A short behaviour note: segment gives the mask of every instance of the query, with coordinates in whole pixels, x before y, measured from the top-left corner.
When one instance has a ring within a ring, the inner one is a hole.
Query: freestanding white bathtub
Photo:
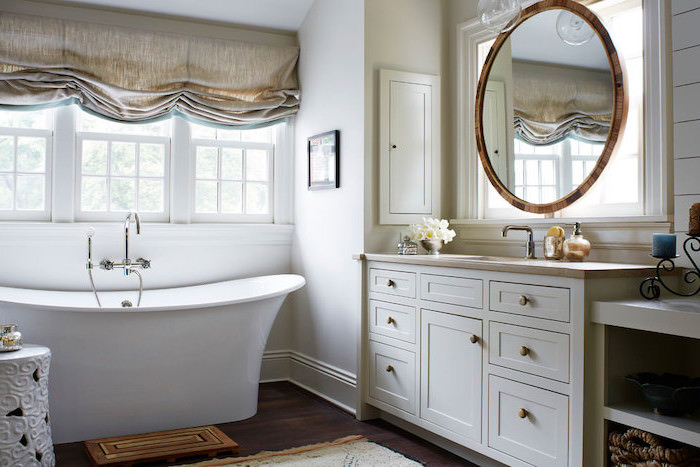
[[[186,287],[144,291],[141,308],[121,308],[124,298],[136,303],[137,292],[100,292],[103,308],[98,308],[92,292],[70,292],[35,290],[0,287],[0,323],[17,323],[25,343],[47,345],[53,354],[49,378],[50,414],[54,444],[58,443],[240,420],[255,415],[262,355],[272,324],[287,294],[305,285],[304,277],[296,275],[272,275]]]

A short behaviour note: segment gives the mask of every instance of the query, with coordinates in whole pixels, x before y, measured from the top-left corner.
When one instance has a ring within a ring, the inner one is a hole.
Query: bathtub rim
[[[291,281],[284,287],[276,287],[267,293],[217,301],[204,301],[197,303],[161,305],[146,305],[139,307],[117,307],[113,306],[98,308],[95,303],[88,306],[81,304],[74,305],[38,303],[27,300],[20,300],[19,298],[35,293],[45,295],[53,293],[68,294],[83,294],[93,296],[93,291],[68,291],[24,288],[0,286],[0,304],[17,305],[37,310],[51,310],[69,312],[110,312],[133,313],[157,311],[167,311],[188,310],[226,306],[264,300],[286,295],[305,286],[306,281],[303,276],[296,274],[269,274],[271,275],[255,276],[204,283],[194,285],[166,287],[155,289],[144,289],[144,293],[164,291],[177,289],[194,290],[208,286],[237,282],[243,282],[257,280],[271,280],[275,278],[284,278]],[[101,294],[112,294],[124,292],[133,292],[133,288],[122,291],[97,291]],[[12,293],[21,295],[13,300]]]

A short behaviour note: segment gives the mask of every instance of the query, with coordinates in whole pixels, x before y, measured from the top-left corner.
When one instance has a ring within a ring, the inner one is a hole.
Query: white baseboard
[[[355,407],[357,386],[356,375],[340,368],[298,352],[290,350],[274,350],[263,353],[260,382],[289,381],[354,415],[356,411]]]

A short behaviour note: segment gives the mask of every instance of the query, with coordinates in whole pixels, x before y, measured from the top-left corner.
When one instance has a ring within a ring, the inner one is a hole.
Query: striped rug
[[[280,451],[263,451],[252,456],[232,458],[216,459],[187,465],[187,467],[213,467],[236,466],[240,467],[267,466],[271,465],[297,467],[326,467],[330,466],[349,467],[380,466],[403,467],[413,467],[422,465],[380,445],[370,442],[361,435],[353,435],[329,442],[303,446]]]

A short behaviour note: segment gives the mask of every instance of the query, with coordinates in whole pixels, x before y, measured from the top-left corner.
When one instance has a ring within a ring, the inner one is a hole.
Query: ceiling
[[[60,3],[111,8],[195,19],[222,22],[252,27],[291,31],[298,31],[306,15],[314,0],[146,0],[65,0]]]
[[[595,35],[587,43],[577,46],[568,45],[560,39],[556,31],[556,23],[560,10],[549,10],[531,17],[526,20],[513,31],[511,37],[512,57],[522,60],[537,62],[541,62],[610,71],[607,55],[600,39]]]

